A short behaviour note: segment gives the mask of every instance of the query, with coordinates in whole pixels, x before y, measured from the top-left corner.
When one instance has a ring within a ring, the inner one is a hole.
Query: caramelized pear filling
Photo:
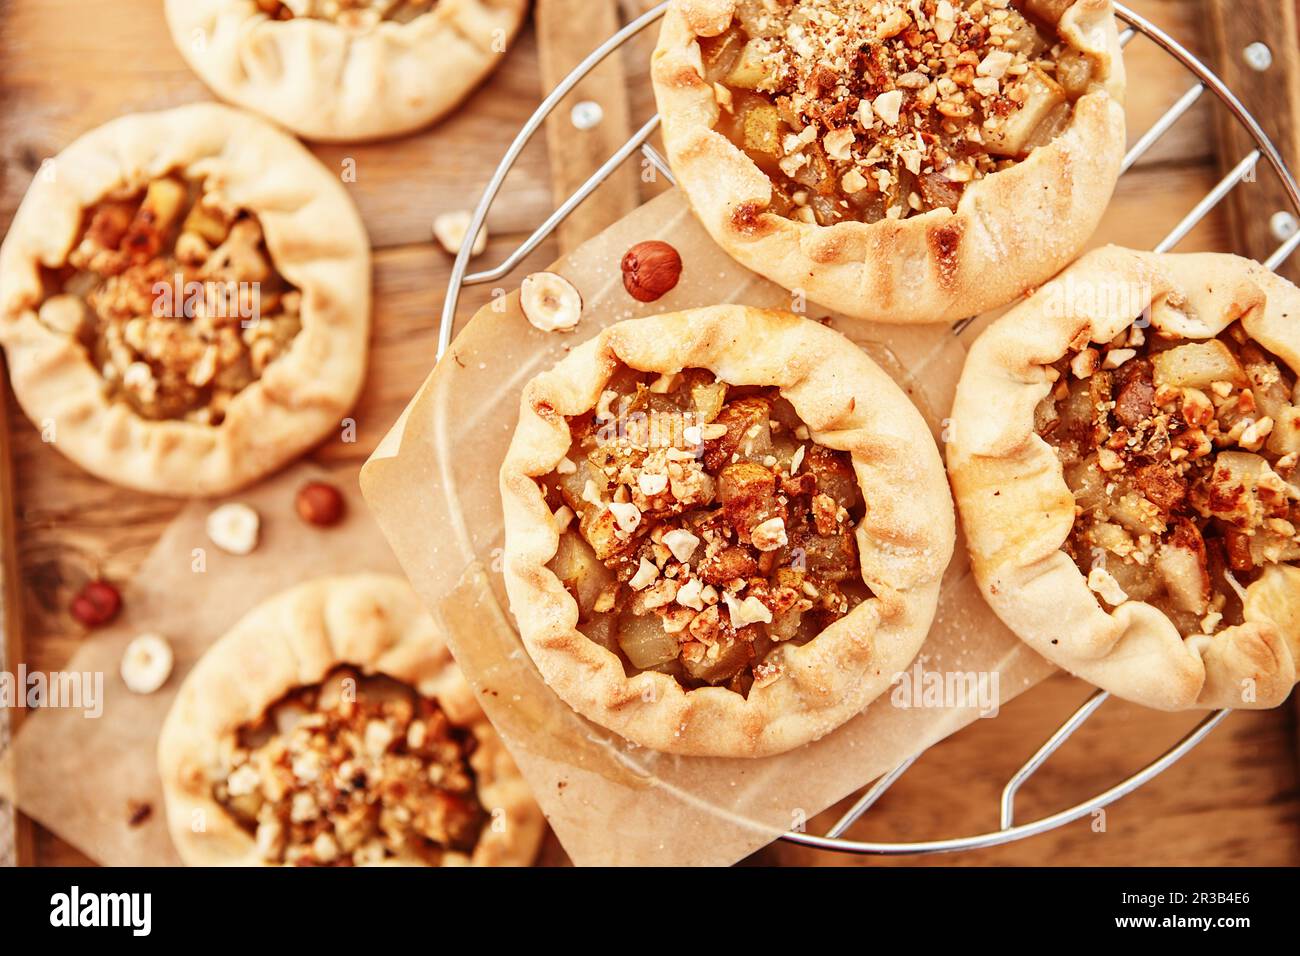
[[[1072,119],[1074,103],[1094,81],[1095,68],[1088,56],[1057,40],[1053,25],[1068,3],[1040,0],[1011,3],[1006,0],[740,0],[732,26],[718,37],[700,39],[705,80],[712,85],[719,108],[718,128],[773,180],[773,198],[767,212],[825,227],[843,221],[873,222],[957,205],[967,185],[1014,164],[1061,133]]]
[[[1054,366],[1056,385],[1036,410],[1036,430],[1055,449],[1076,502],[1076,521],[1065,547],[1105,607],[1129,600],[1148,602],[1168,615],[1184,636],[1207,634],[1242,622],[1244,589],[1272,567],[1300,561],[1300,476],[1295,472],[1300,445],[1300,393],[1293,370],[1255,342],[1237,322],[1214,340],[1198,341],[1166,337],[1153,329],[1133,327],[1108,344],[1075,352]]]
[[[771,652],[785,642],[804,645],[870,595],[862,581],[854,528],[865,511],[849,455],[815,444],[790,403],[775,388],[732,387],[699,368],[658,376],[623,368],[610,380],[594,413],[568,420],[573,440],[569,455],[544,483],[562,538],[551,567],[578,603],[580,631],[621,658],[629,675],[648,670],[670,674],[686,687],[722,686],[741,694],[782,677],[780,663]]]
[[[177,419],[208,425],[221,424],[230,401],[287,351],[300,330],[301,295],[276,270],[267,251],[259,219],[177,174],[156,179],[138,193],[105,199],[85,212],[81,232],[64,266],[43,275],[47,297],[39,307],[38,318],[48,329],[77,339],[104,380],[105,395],[151,420]]]
[[[270,707],[259,721],[243,727],[222,744],[223,766],[213,796],[254,839],[259,854],[266,863],[345,866],[399,860],[437,865],[448,850],[471,854],[488,816],[477,798],[475,777],[468,762],[477,742],[472,733],[452,725],[438,704],[402,683],[383,677],[367,677],[346,666],[331,673],[322,684],[297,689]]]

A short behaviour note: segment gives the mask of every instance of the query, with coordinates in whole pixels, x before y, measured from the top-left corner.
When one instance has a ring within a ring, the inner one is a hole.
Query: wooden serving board
[[[429,241],[432,218],[440,211],[465,208],[475,200],[508,143],[557,77],[602,39],[615,0],[583,0],[584,12],[598,2],[601,15],[572,16],[573,0],[540,0],[539,30],[526,29],[500,70],[454,117],[422,134],[382,143],[314,148],[331,169],[355,165],[357,181],[349,183],[375,246],[375,307],[370,376],[356,414],[356,443],[328,442],[311,457],[326,468],[348,471],[367,457],[428,372],[451,259]],[[1039,838],[985,852],[907,862],[954,864],[1294,864],[1300,861],[1300,806],[1293,711],[1234,715],[1182,764],[1110,809],[1103,824],[1085,820]],[[0,227],[6,228],[35,170],[72,138],[121,113],[211,98],[171,46],[157,0],[0,0],[0,81],[6,106],[0,118]],[[17,407],[6,385],[0,391],[0,538],[6,668],[58,669],[89,636],[66,614],[69,599],[90,575],[128,580],[180,507],[178,502],[129,492],[92,479],[46,444]],[[850,835],[899,841],[975,832],[996,827],[997,792],[1012,772],[1088,693],[1082,684],[1061,676],[927,754]],[[499,261],[550,213],[558,194],[564,195],[654,110],[645,72],[650,40],[644,38],[559,109],[554,120],[524,154],[488,221],[493,240],[481,263]],[[1218,178],[1213,112],[1207,103],[1198,106],[1122,181],[1098,239],[1146,246],[1182,216]],[[1060,808],[1123,777],[1170,745],[1194,718],[1159,715],[1120,703],[1104,706],[1083,734],[1041,773],[1021,800],[1025,817]],[[1129,50],[1131,130],[1140,133],[1190,85],[1190,78],[1150,44],[1138,39]],[[662,187],[626,174],[530,260],[520,277]],[[1138,0],[1132,6],[1202,53],[1203,9],[1198,2]],[[51,865],[90,862],[50,832],[19,820],[16,848],[19,862]],[[757,856],[760,862],[830,865],[863,861],[777,843]],[[1228,218],[1218,210],[1179,248],[1230,249]],[[578,98],[599,101],[606,119],[593,131],[578,131],[568,117]],[[493,293],[484,287],[465,290],[460,315],[468,316]],[[622,0],[623,15],[653,5],[644,0]],[[822,832],[830,820],[812,820],[810,831]],[[552,844],[543,861],[564,859]]]

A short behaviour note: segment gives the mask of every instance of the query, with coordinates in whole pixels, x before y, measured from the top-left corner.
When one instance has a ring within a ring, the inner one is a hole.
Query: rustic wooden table
[[[358,441],[326,443],[311,457],[324,467],[346,472],[366,457],[428,372],[450,259],[430,242],[430,222],[439,211],[464,208],[477,196],[506,145],[544,92],[616,23],[615,0],[540,0],[536,26],[525,30],[501,69],[454,117],[425,133],[385,143],[314,148],[331,169],[353,164],[357,175],[349,185],[374,244],[376,305],[370,379],[356,413]],[[1191,756],[1106,814],[1009,847],[953,857],[866,862],[777,843],[754,858],[769,863],[1115,864],[1295,864],[1300,862],[1300,807],[1294,709],[1234,715]],[[74,136],[118,114],[210,98],[171,45],[157,0],[2,0],[0,20],[0,224],[7,225],[35,170]],[[92,574],[125,581],[130,577],[181,504],[116,488],[89,477],[47,445],[17,407],[5,384],[0,412],[0,540],[6,658],[43,670],[59,668],[89,636],[67,616],[68,599]],[[1089,692],[1083,685],[1062,675],[927,754],[850,835],[899,841],[993,828],[999,788],[1016,767]],[[520,241],[586,173],[652,111],[643,43],[633,45],[579,92],[601,103],[606,119],[592,132],[575,130],[564,107],[513,172],[488,224],[493,237],[485,262],[502,255]],[[1148,247],[1182,216],[1218,178],[1214,111],[1207,98],[1124,178],[1097,239]],[[1112,702],[1036,779],[1021,801],[1024,815],[1051,811],[1124,776],[1163,750],[1194,721]],[[1140,133],[1191,84],[1187,75],[1141,39],[1129,49],[1131,129]],[[542,264],[663,186],[624,173],[531,261]],[[1131,6],[1203,52],[1207,10],[1199,1],[1137,0]],[[14,835],[19,862],[55,865],[90,862],[55,835],[20,818]],[[1184,250],[1233,248],[1227,209],[1211,214],[1180,247]],[[492,290],[468,289],[461,313],[468,317]],[[564,854],[551,844],[543,860],[558,863]],[[624,12],[645,5],[644,0],[623,0]],[[7,832],[0,822],[0,860]]]

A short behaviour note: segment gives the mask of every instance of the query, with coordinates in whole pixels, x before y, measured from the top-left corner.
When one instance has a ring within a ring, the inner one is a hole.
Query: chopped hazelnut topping
[[[772,213],[822,227],[846,220],[873,222],[956,205],[966,185],[1007,167],[1054,138],[1070,123],[1074,102],[1092,83],[1092,65],[1049,25],[1000,0],[961,3],[912,0],[784,0],[778,3],[740,3],[731,26],[718,36],[701,38],[699,68],[721,106],[716,126],[773,179]]]
[[[557,471],[545,480],[552,508],[570,507],[577,519],[562,537],[551,568],[578,604],[580,631],[621,658],[629,673],[652,669],[671,674],[685,686],[719,685],[745,695],[754,684],[759,668],[779,643],[805,644],[870,595],[860,577],[852,514],[861,514],[860,492],[849,455],[816,445],[788,401],[776,389],[732,388],[704,370],[686,369],[665,382],[661,376],[624,369],[616,372],[594,413],[569,419],[573,471]],[[780,678],[780,669],[765,668],[768,682]]]
[[[1271,564],[1300,561],[1300,488],[1289,479],[1300,448],[1300,433],[1281,424],[1295,421],[1300,393],[1293,368],[1252,341],[1239,324],[1210,340],[1183,340],[1163,332],[1160,336],[1121,335],[1105,346],[1085,348],[1060,360],[1056,368],[1060,383],[1035,411],[1036,430],[1054,447],[1076,504],[1076,521],[1064,547],[1087,576],[1089,586],[1111,607],[1132,599],[1157,606],[1187,638],[1243,622],[1242,591]]]
[[[302,296],[274,269],[258,218],[200,184],[173,173],[152,180],[143,191],[129,197],[104,199],[84,212],[82,231],[61,270],[50,273],[52,293],[38,309],[38,319],[52,330],[74,338],[100,372],[106,396],[129,406],[137,415],[154,420],[176,419],[204,425],[220,425],[232,400],[289,350],[301,327]]]
[[[437,864],[446,851],[471,852],[488,817],[477,797],[475,779],[469,763],[476,738],[451,724],[437,703],[394,681],[339,668],[321,684],[299,688],[271,707],[260,719],[239,729],[226,747],[227,763],[214,787],[214,797],[254,838],[258,853],[266,862],[296,865],[348,865],[383,862],[386,858]]]

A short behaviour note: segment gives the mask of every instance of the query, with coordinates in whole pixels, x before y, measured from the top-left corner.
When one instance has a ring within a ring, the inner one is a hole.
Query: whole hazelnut
[[[346,507],[345,500],[339,490],[331,484],[319,481],[312,481],[301,487],[297,494],[295,503],[297,512],[302,520],[309,524],[322,527],[335,525],[342,519]]]
[[[112,621],[119,613],[122,603],[120,594],[114,586],[101,580],[95,580],[87,583],[73,599],[70,606],[70,612],[74,619],[88,628],[100,627]]]
[[[666,242],[654,240],[638,243],[628,250],[622,261],[622,269],[624,285],[629,294],[641,302],[654,302],[675,288],[679,281],[683,266],[680,256],[676,249]]]

